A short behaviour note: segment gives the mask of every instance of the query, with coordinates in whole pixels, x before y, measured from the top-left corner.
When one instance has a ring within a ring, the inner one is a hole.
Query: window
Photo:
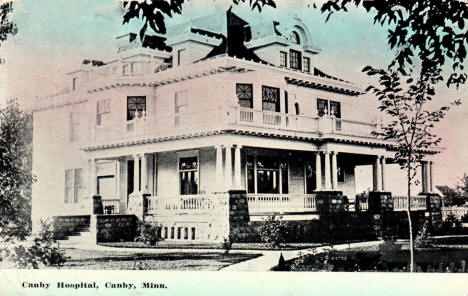
[[[250,193],[255,193],[255,178],[254,173],[255,175],[254,162],[254,158],[252,155],[248,155],[247,158],[246,164],[247,174],[247,192]]]
[[[72,80],[72,90],[74,91],[78,89],[78,82],[79,78],[77,77],[73,77]]]
[[[344,167],[343,167],[339,165],[337,167],[337,181],[341,183],[344,183],[345,181],[345,172]]]
[[[187,93],[186,91],[182,91],[180,92],[176,92],[175,95],[175,113],[183,113],[187,112],[188,102],[187,97]]]
[[[280,51],[280,66],[285,67],[287,67],[287,52]]]
[[[72,112],[71,111],[69,118],[69,141],[72,142],[77,141],[79,138],[79,113],[76,111]]]
[[[279,193],[279,163],[277,159],[268,157],[258,156],[256,164],[257,166],[257,193]]]
[[[180,49],[182,50],[178,50],[177,55],[177,65],[181,65],[183,61],[183,51],[184,53],[185,49]]]
[[[326,100],[321,99],[317,99],[317,110],[318,116],[328,115],[328,101]]]
[[[192,157],[185,157],[179,159],[179,171],[180,193],[182,195],[187,195],[198,194],[198,185],[199,181],[198,174],[198,156]]]
[[[330,115],[332,115],[336,117],[337,118],[341,118],[341,111],[340,102],[332,101],[330,101]]]
[[[296,115],[300,115],[300,108],[298,103],[296,102],[294,105],[295,109],[295,113]]]
[[[300,44],[300,38],[298,33],[294,31],[292,31],[289,37],[290,41],[295,44]]]
[[[290,50],[290,68],[298,70],[300,70],[302,69],[301,64],[301,52],[294,50]]]
[[[64,202],[67,203],[77,203],[80,201],[82,193],[82,169],[68,169],[66,170],[65,171],[65,191]]]
[[[262,86],[262,110],[264,110],[278,112],[280,111],[280,97],[279,88],[275,88],[266,86]]]
[[[289,106],[288,97],[288,93],[286,90],[284,93],[285,109],[285,111],[286,115],[289,111]]]
[[[140,118],[146,115],[146,97],[144,96],[130,96],[128,97],[127,98],[127,120],[132,120],[137,117]]]
[[[106,125],[110,123],[110,100],[108,99],[106,100],[99,101],[97,102],[96,111],[96,125],[100,126],[102,125]]]
[[[131,64],[124,64],[122,70],[123,76],[129,76],[131,72],[130,70]]]
[[[305,171],[304,169],[305,175],[305,193],[307,194],[311,194],[316,188],[316,173],[313,167],[313,163],[309,162],[308,161],[305,165]]]
[[[239,106],[246,108],[252,108],[253,106],[253,88],[252,84],[238,84],[240,83],[236,84],[236,92],[238,99]]]
[[[303,68],[305,72],[310,72],[310,58],[306,57],[303,57]]]

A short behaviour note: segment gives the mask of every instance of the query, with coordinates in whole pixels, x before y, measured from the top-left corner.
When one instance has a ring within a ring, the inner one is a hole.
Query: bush
[[[318,253],[315,249],[312,254],[304,255],[300,255],[298,259],[294,260],[294,261],[290,268],[291,271],[361,271],[360,265],[358,260],[354,260],[350,258],[346,257],[339,256],[337,252],[332,248],[330,248]]]
[[[59,248],[58,243],[53,239],[54,233],[53,224],[48,221],[41,221],[41,230],[28,240],[11,240],[3,242],[1,258],[2,262],[7,265],[18,268],[28,268],[37,269],[43,266],[59,266],[66,262],[66,258],[63,252]]]
[[[416,237],[415,242],[417,248],[428,248],[432,246],[432,241],[430,237],[429,226],[429,221],[426,221],[423,225],[421,229],[419,231]]]
[[[161,240],[160,231],[160,226],[155,223],[152,223],[143,221],[139,221],[137,227],[137,231],[138,235],[135,239],[135,241],[144,243],[144,244],[148,246],[152,246],[156,245],[157,242]]]
[[[271,248],[276,248],[280,247],[280,244],[285,241],[287,236],[288,232],[287,224],[283,221],[281,217],[277,217],[274,215],[268,216],[264,223],[260,226],[259,231],[260,238]]]
[[[466,214],[461,218],[461,222],[464,223],[468,223],[468,213]]]
[[[228,238],[224,238],[222,244],[221,242],[221,246],[224,250],[224,254],[228,254],[232,247],[233,242],[229,239]]]

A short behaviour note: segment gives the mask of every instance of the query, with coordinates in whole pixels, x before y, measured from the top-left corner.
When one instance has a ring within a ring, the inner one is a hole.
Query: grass
[[[79,269],[102,270],[167,270],[190,271],[215,271],[227,266],[258,257],[259,254],[226,254],[215,252],[206,253],[186,252],[171,252],[149,253],[122,251],[103,251],[72,249],[65,249],[65,255],[69,258],[65,264],[59,268],[64,269]]]
[[[167,249],[175,248],[179,249],[222,249],[220,243],[188,243],[176,242],[162,241],[153,246],[147,246],[140,242],[123,242],[101,243],[99,244],[108,247],[140,248]],[[265,243],[233,243],[232,250],[271,250],[271,248]],[[323,245],[319,243],[290,243],[286,244],[282,244],[280,248],[274,250],[295,250],[306,249]]]

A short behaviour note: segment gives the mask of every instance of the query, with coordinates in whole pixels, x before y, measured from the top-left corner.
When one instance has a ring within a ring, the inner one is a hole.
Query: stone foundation
[[[96,242],[110,242],[129,241],[133,241],[136,234],[136,222],[137,220],[135,215],[95,215]]]
[[[63,239],[72,234],[80,231],[84,228],[89,227],[90,223],[90,215],[81,215],[77,216],[53,216],[54,234],[54,239]]]

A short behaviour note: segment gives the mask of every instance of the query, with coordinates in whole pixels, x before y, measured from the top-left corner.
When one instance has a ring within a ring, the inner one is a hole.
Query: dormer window
[[[295,44],[300,44],[300,38],[298,33],[294,31],[292,31],[289,37],[290,41]]]
[[[78,89],[78,82],[79,78],[77,77],[73,77],[72,80],[72,91],[74,91]]]
[[[290,68],[292,69],[301,70],[302,68],[302,56],[301,52],[294,50],[291,49],[290,52]]]

